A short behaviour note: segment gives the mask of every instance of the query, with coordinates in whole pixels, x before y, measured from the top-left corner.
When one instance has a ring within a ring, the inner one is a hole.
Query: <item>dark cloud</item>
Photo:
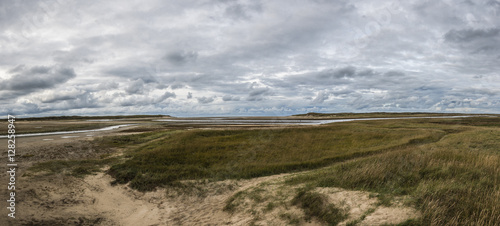
[[[61,95],[56,95],[48,97],[44,97],[41,101],[43,103],[53,103],[63,101],[69,100],[73,100],[77,98],[77,97],[71,94],[63,94]]]
[[[228,95],[224,95],[222,98],[223,101],[239,101],[240,99],[239,97]]]
[[[224,15],[229,18],[236,20],[247,20],[252,18],[253,14],[261,13],[262,9],[262,5],[256,1],[257,2],[250,2],[250,4],[241,4],[236,1],[235,2],[231,2],[226,8],[224,12]]]
[[[198,102],[202,104],[205,104],[213,102],[216,99],[213,97],[208,97],[202,96],[204,97],[197,97]]]
[[[468,42],[480,39],[485,39],[489,38],[496,37],[498,36],[500,32],[500,28],[480,29],[476,29],[471,28],[467,29],[457,30],[453,29],[447,32],[444,37],[447,41],[454,42]]]
[[[178,51],[174,52],[171,52],[167,54],[162,58],[167,61],[173,65],[177,65],[178,66],[183,65],[189,62],[193,62],[197,60],[198,55],[196,52],[192,51]]]
[[[405,76],[405,73],[400,71],[396,71],[390,70],[392,71],[389,71],[383,74],[386,76],[393,77],[400,77]]]
[[[8,91],[25,94],[28,94],[37,90],[52,88],[60,84],[66,83],[69,80],[76,77],[76,74],[72,68],[57,66],[36,66],[30,67],[22,66],[11,69],[12,75],[9,79],[4,79],[0,81],[0,89],[3,91]]]
[[[125,89],[125,91],[129,94],[142,94],[144,91],[144,82],[142,80],[138,79],[139,80],[132,81]]]
[[[353,67],[350,66],[348,67],[337,69],[329,69],[321,72],[317,74],[317,77],[321,79],[328,78],[346,78],[353,77],[356,73],[356,69]]]
[[[166,91],[159,99],[157,102],[160,102],[166,99],[171,98],[175,98],[176,96],[176,94],[175,93]]]
[[[265,96],[273,95],[269,87],[262,87],[258,85],[258,84],[254,82],[255,83],[250,84],[249,91],[247,99],[249,101],[258,101],[263,100]]]
[[[140,66],[136,67],[126,66],[118,68],[104,70],[103,73],[123,78],[131,79],[136,80],[141,80],[145,83],[157,83],[158,81],[156,75],[152,74],[148,68]]]

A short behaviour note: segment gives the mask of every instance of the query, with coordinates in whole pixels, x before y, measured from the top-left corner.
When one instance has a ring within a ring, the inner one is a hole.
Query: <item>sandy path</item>
[[[111,186],[112,177],[103,173],[86,177],[83,184],[84,188],[83,194],[86,200],[92,200],[91,204],[78,205],[67,208],[65,212],[71,212],[77,214],[99,214],[103,217],[109,220],[102,225],[108,225],[110,221],[120,225],[248,225],[252,217],[238,214],[229,214],[223,210],[226,200],[236,192],[250,188],[264,182],[280,178],[286,175],[277,175],[241,181],[227,180],[229,181],[214,182],[207,184],[202,195],[197,192],[185,193],[163,189],[159,189],[153,192],[143,193],[129,189],[124,185]]]
[[[109,182],[113,179],[110,176],[103,173],[100,173],[96,175],[86,177],[84,180],[88,187],[84,191],[84,195],[90,197],[94,200],[92,205],[76,208],[82,211],[91,210],[103,214],[106,218],[118,223],[120,225],[156,225],[160,224],[160,209],[154,204],[136,197],[133,191],[128,190],[125,186],[111,186]]]

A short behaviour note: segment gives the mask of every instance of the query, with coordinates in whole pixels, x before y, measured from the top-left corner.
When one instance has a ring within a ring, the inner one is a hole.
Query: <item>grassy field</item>
[[[59,160],[55,160],[40,162],[29,168],[28,176],[34,173],[56,174],[60,173],[80,177],[91,174],[96,172],[100,172],[102,167],[121,162],[121,158],[111,156],[112,151],[102,151],[108,149],[120,149],[130,147],[136,147],[170,133],[173,133],[170,131],[159,131],[155,132],[148,132],[139,134],[115,136],[107,136],[95,139],[90,148],[93,149],[98,149],[107,154],[102,154],[96,158],[80,159]],[[66,152],[73,151],[71,145],[70,147],[60,150]]]
[[[448,132],[434,128],[430,128],[423,130],[419,128],[400,128],[380,127],[375,124],[363,123],[349,123],[327,126],[300,128],[245,130],[197,130],[187,131],[158,140],[129,153],[130,159],[121,164],[114,165],[109,172],[121,183],[126,183],[130,181],[133,188],[145,191],[151,190],[158,186],[184,179],[194,179],[211,178],[215,179],[240,178],[249,178],[322,167],[337,162],[382,152],[409,145],[435,141],[444,136]]]
[[[430,120],[432,124],[447,125],[442,128],[451,128],[461,132],[448,134],[436,142],[415,146],[409,146],[393,151],[340,163],[293,178],[288,181],[289,185],[306,184],[308,188],[320,187],[340,187],[350,189],[374,191],[387,196],[410,195],[412,199],[412,203],[422,211],[423,217],[413,224],[432,225],[500,225],[500,132],[498,119],[486,118],[480,119],[470,118],[457,120]],[[419,126],[429,125],[420,123]]]
[[[179,181],[190,179],[221,180],[231,178],[251,178],[269,175],[302,171],[303,173],[290,178],[285,182],[290,186],[304,188],[293,195],[293,204],[300,207],[310,215],[332,225],[345,217],[343,212],[328,204],[313,189],[323,187],[339,187],[352,190],[363,190],[380,194],[381,203],[390,205],[392,198],[400,196],[411,197],[405,205],[414,206],[422,212],[422,217],[404,222],[408,225],[500,225],[500,117],[473,117],[448,119],[413,119],[349,122],[310,127],[249,129],[220,129],[171,130],[106,138],[96,141],[103,147],[119,147],[128,149],[122,158],[109,160],[101,159],[95,160],[97,165],[107,164],[112,165],[108,173],[116,179],[116,183],[129,183],[130,187],[143,191],[150,191],[163,186],[177,186]],[[68,171],[71,175],[81,175],[96,169],[86,162],[79,164],[75,162]],[[36,169],[60,171],[53,163]]]

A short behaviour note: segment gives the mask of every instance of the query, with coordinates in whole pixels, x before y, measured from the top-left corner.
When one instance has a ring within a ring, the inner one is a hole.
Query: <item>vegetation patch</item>
[[[50,174],[59,174],[59,173],[78,177],[82,177],[93,173],[100,172],[102,167],[109,165],[116,162],[118,158],[109,158],[105,159],[100,159],[78,160],[57,160],[38,163],[34,165],[27,170],[30,172],[44,172]]]
[[[173,132],[171,131],[157,131],[153,132],[147,132],[136,134],[127,135],[107,136],[102,137],[98,138],[94,141],[98,147],[103,148],[111,148],[122,147],[127,148],[133,145],[139,145],[167,135]]]
[[[119,183],[126,183],[130,182],[130,186],[141,191],[149,191],[158,186],[169,184],[178,180],[210,178],[220,180],[230,178],[250,178],[322,167],[337,162],[383,152],[407,145],[418,145],[415,139],[438,141],[446,132],[434,128],[426,129],[401,128],[395,129],[374,124],[352,123],[346,123],[319,127],[276,129],[242,130],[200,130],[184,131],[152,142],[129,153],[131,158],[123,163],[112,166],[109,172]]]
[[[304,190],[300,190],[297,194],[292,201],[292,204],[298,206],[303,209],[306,217],[306,221],[310,221],[313,216],[322,222],[328,223],[328,225],[336,225],[348,217],[347,216],[346,211],[332,204],[328,203],[328,199],[325,195],[318,193]]]
[[[419,222],[424,225],[443,225],[447,224],[456,225],[500,225],[500,155],[498,139],[500,135],[500,128],[486,128],[482,127],[469,127],[467,131],[447,135],[438,141],[417,146],[408,146],[398,151],[355,159],[291,178],[286,182],[290,185],[308,184],[313,187],[340,187],[348,189],[373,191],[379,193],[380,204],[390,203],[390,196],[408,195],[413,199],[409,204],[417,207],[422,213],[422,218],[407,222],[403,225],[411,225]]]

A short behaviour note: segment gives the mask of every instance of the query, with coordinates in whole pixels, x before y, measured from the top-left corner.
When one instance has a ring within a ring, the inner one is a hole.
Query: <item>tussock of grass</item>
[[[292,201],[292,204],[301,207],[304,211],[306,217],[306,221],[310,221],[312,217],[316,218],[320,221],[328,223],[330,225],[336,225],[348,217],[343,209],[339,208],[332,204],[329,204],[326,196],[325,195],[313,192],[303,190],[299,191]]]
[[[242,196],[246,194],[245,192],[241,191],[239,191],[233,195],[227,200],[225,205],[223,208],[224,211],[231,212],[231,213],[234,212],[235,208],[240,204],[235,201],[237,200],[242,197]]]
[[[431,142],[441,138],[446,133],[436,129],[398,129],[379,127],[368,124],[360,124],[352,123],[333,126],[271,130],[267,129],[259,130],[199,130],[182,132],[154,142],[131,153],[132,158],[121,164],[115,165],[108,171],[118,182],[123,183],[131,182],[130,186],[139,190],[148,191],[160,186],[182,179],[190,179],[213,178],[217,179],[236,178],[250,178],[293,171],[317,168],[336,162],[382,152],[387,150],[406,145],[414,145],[427,141]]]
[[[82,177],[96,172],[100,172],[100,170],[103,166],[111,164],[116,162],[118,160],[115,158],[109,158],[105,159],[80,160],[57,160],[38,163],[28,169],[31,172],[44,172],[50,174],[57,174],[61,173],[78,177]]]

